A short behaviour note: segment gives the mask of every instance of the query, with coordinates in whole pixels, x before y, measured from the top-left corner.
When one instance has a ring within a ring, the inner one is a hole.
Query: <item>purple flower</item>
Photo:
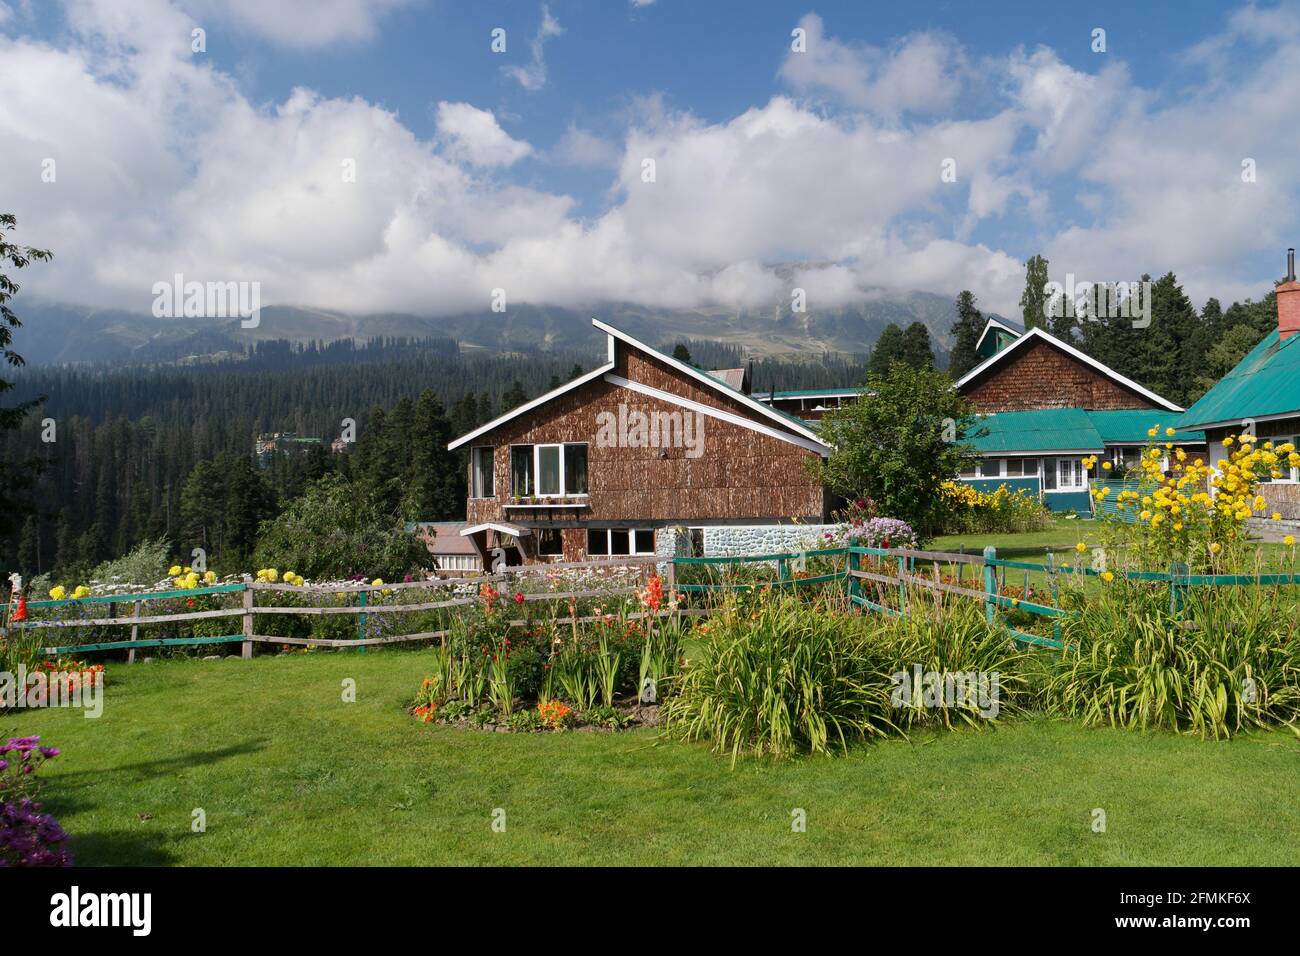
[[[40,751],[43,756],[48,759],[58,756],[61,752],[59,748],[49,747],[39,747]]]

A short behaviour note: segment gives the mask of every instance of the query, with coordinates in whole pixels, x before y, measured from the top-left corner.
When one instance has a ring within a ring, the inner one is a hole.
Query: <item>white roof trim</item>
[[[724,395],[750,407],[787,428],[826,447],[820,440],[814,431],[787,418],[762,402],[738,392],[704,372],[698,370],[689,365],[657,351],[623,332],[593,317],[592,324],[608,334],[619,339],[636,348],[655,356],[673,368],[688,375]]]
[[[971,370],[957,382],[955,387],[959,389],[1016,350],[1036,338],[1041,338],[1095,369],[1115,381],[1155,402],[1170,411],[1183,412],[1183,408],[1149,390],[1127,378],[1063,341],[1054,337],[1039,327],[1033,327],[1010,345]]]
[[[829,454],[830,446],[819,440],[812,441],[765,425],[735,414],[620,377],[611,373],[605,375],[605,382],[691,410],[798,446],[825,456]]]
[[[459,533],[462,536],[469,536],[482,531],[493,530],[501,534],[517,537],[525,537],[532,533],[529,528],[519,528],[495,522],[487,522],[462,529]]]
[[[989,317],[976,344],[976,351],[981,346],[990,328],[995,326],[1009,332],[1018,338],[1022,337],[1026,334],[1025,330],[1017,329],[993,317]]]
[[[613,368],[613,341],[610,337],[609,344],[610,361],[606,364],[534,399],[511,410],[486,424],[451,442],[447,446],[449,450],[453,450],[508,421],[547,402],[561,394],[576,388],[601,376]]]

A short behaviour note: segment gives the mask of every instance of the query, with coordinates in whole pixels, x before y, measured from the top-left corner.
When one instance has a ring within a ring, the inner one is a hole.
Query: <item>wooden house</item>
[[[1222,440],[1251,430],[1261,442],[1300,444],[1300,334],[1300,283],[1296,279],[1294,249],[1289,249],[1286,278],[1276,287],[1277,326],[1181,417],[1179,429],[1203,431],[1209,442],[1210,463],[1218,465],[1229,453]],[[1284,467],[1280,478],[1263,483],[1260,492],[1268,503],[1270,513],[1280,513],[1287,522],[1300,521],[1300,468]]]
[[[665,528],[744,524],[820,523],[828,516],[831,498],[806,464],[830,451],[807,422],[762,403],[726,381],[655,350],[615,328],[593,318],[593,325],[607,337],[606,360],[600,367],[509,412],[448,444],[469,450],[469,495],[464,535],[486,565],[664,553],[670,543],[659,538]]]

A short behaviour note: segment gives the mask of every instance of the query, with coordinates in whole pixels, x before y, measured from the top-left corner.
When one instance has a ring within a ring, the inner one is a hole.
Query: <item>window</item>
[[[1047,458],[1043,460],[1043,487],[1045,491],[1053,491],[1057,490],[1057,467],[1058,459],[1052,458]]]
[[[561,445],[541,445],[536,448],[537,463],[536,470],[537,482],[536,480],[537,494],[543,496],[558,496],[562,494],[561,470]]]
[[[534,494],[533,471],[533,446],[529,445],[511,446],[511,494],[515,497],[525,497]]]
[[[495,496],[494,487],[494,448],[487,446],[479,446],[471,448],[472,487],[471,494],[472,498],[491,498]]]
[[[996,478],[1001,476],[1001,461],[997,459],[990,459],[986,458],[981,461],[980,466],[980,478]]]
[[[541,496],[552,497],[583,495],[588,494],[587,467],[587,445],[583,443],[518,445],[511,447],[511,494],[515,497]]]
[[[965,466],[959,473],[959,477],[966,479],[973,479],[978,477],[978,466],[974,462]]]
[[[539,530],[538,535],[538,555],[543,556],[563,556],[563,543],[561,530],[550,528]]]
[[[1075,490],[1084,488],[1084,475],[1080,459],[1062,459],[1057,460],[1058,470],[1058,476],[1057,485],[1060,490]]]
[[[655,533],[653,529],[593,528],[588,530],[588,541],[587,552],[589,556],[648,555],[655,553]]]
[[[587,445],[578,443],[564,445],[564,493],[570,495],[584,495],[588,493],[587,474]]]
[[[1008,477],[1022,477],[1025,473],[1025,460],[1016,458],[1005,459],[1004,468],[1004,474]]]

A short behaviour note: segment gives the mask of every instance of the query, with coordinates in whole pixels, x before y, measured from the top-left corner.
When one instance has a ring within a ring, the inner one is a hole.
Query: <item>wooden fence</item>
[[[588,561],[514,566],[501,573],[375,585],[362,583],[301,586],[246,580],[242,582],[186,589],[27,602],[28,612],[68,607],[106,609],[103,616],[42,620],[31,619],[9,626],[14,631],[130,626],[130,639],[43,647],[43,652],[51,655],[121,650],[128,651],[128,662],[134,662],[137,651],[152,648],[197,646],[241,643],[243,658],[251,658],[255,643],[365,649],[369,646],[435,640],[449,634],[448,629],[378,637],[366,637],[367,623],[372,616],[437,610],[477,604],[482,599],[476,594],[406,604],[372,603],[373,595],[416,589],[433,590],[465,585],[497,584],[558,570],[596,570],[628,573],[637,571],[643,580],[654,565],[667,565],[669,587],[674,577],[670,559],[653,555]],[[357,638],[342,639],[267,635],[256,633],[256,618],[275,615],[314,616],[352,615],[357,619]],[[140,639],[140,628],[167,623],[240,618],[240,632],[225,635]],[[148,604],[166,600],[240,594],[239,607],[149,615],[142,613]],[[520,592],[524,602],[575,602],[582,599],[633,594],[638,589],[632,584],[575,591]],[[297,596],[355,596],[357,603],[340,606],[277,606],[257,603],[258,593],[291,593]],[[556,623],[579,623],[597,620],[599,615],[556,618]],[[637,620],[652,615],[648,612],[638,612],[625,616]],[[117,609],[125,604],[131,607],[130,615],[121,615]],[[528,624],[523,618],[508,621],[513,627]],[[662,610],[652,616],[662,617],[675,612]]]
[[[1104,573],[1077,556],[1070,563],[1058,563],[1049,550],[1045,564],[999,557],[994,547],[985,548],[983,554],[855,547],[723,557],[679,557],[647,556],[512,567],[503,573],[402,583],[300,586],[250,581],[181,590],[28,602],[29,612],[68,606],[106,607],[105,616],[58,620],[29,620],[12,626],[21,630],[130,626],[130,639],[45,647],[45,654],[127,650],[130,662],[141,649],[241,643],[243,657],[250,658],[256,643],[363,649],[372,646],[434,640],[449,635],[448,629],[367,638],[367,622],[372,616],[447,609],[479,603],[477,594],[407,604],[371,603],[375,593],[504,582],[559,570],[637,570],[644,581],[653,566],[666,567],[666,593],[702,594],[769,588],[793,588],[844,581],[850,604],[893,617],[910,613],[909,589],[929,589],[940,605],[944,594],[982,602],[989,624],[997,623],[999,611],[1019,611],[1051,621],[1051,637],[1006,627],[1015,639],[1038,646],[1062,648],[1061,621],[1080,613],[1059,607],[1059,575],[1098,576]],[[1174,565],[1169,572],[1114,571],[1115,577],[1168,585],[1171,613],[1181,612],[1190,587],[1300,585],[1300,574],[1192,575],[1185,565]],[[275,615],[311,616],[354,615],[358,637],[345,639],[265,635],[256,633],[256,618]],[[165,623],[240,618],[240,632],[228,635],[139,639],[140,628]],[[726,568],[759,563],[775,565],[776,579],[739,582],[678,582],[678,569],[704,567]],[[148,603],[171,599],[240,594],[239,607],[150,615],[141,613]],[[524,602],[565,602],[632,594],[638,589],[630,585],[574,591],[519,592]],[[357,603],[340,606],[277,606],[256,603],[259,592],[301,595],[355,595]],[[681,608],[629,614],[630,619],[707,614],[708,608]],[[809,575],[807,561],[844,557],[844,569]],[[1031,599],[1030,573],[1043,574],[1051,603]],[[1021,571],[1024,581],[1020,596],[1008,594],[1007,571]],[[601,616],[572,614],[554,621],[566,624],[596,621]],[[121,605],[130,605],[130,615],[118,614]],[[530,622],[515,618],[510,624],[520,627]],[[948,566],[947,581],[940,570]]]

